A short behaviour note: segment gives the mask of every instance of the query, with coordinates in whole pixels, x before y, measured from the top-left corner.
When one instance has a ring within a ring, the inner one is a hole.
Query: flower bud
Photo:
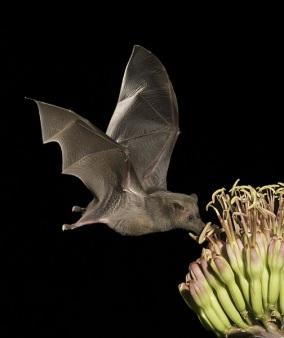
[[[211,266],[214,271],[220,278],[224,283],[230,283],[234,281],[234,275],[233,271],[231,267],[224,257],[220,256],[215,256],[211,261]]]

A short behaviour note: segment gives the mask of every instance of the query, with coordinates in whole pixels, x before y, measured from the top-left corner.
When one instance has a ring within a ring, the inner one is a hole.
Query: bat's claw
[[[71,230],[77,227],[76,224],[63,224],[62,229],[63,231],[70,230]]]
[[[72,212],[77,212],[75,213],[79,212],[77,213],[82,213],[86,211],[86,208],[84,208],[77,206],[73,206],[72,208]]]
[[[81,225],[85,225],[78,222],[75,223],[71,224],[63,224],[62,229],[63,231],[70,230],[74,229],[81,226]]]

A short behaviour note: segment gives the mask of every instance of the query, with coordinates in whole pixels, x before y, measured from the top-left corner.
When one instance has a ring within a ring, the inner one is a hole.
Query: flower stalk
[[[239,185],[238,179],[228,193],[223,187],[212,194],[212,200],[208,203],[207,208],[212,208],[215,212],[219,221],[219,226],[208,223],[198,237],[190,235],[200,243],[208,242],[207,248],[203,248],[201,257],[194,262],[190,264],[186,282],[179,285],[180,293],[192,310],[196,312],[203,326],[209,330],[214,331],[217,336],[227,337],[241,334],[245,337],[284,337],[284,184],[282,183],[255,188],[249,185]]]

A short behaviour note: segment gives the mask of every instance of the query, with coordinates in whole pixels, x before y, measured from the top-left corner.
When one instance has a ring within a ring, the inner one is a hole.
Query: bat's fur
[[[168,192],[156,192],[133,202],[133,198],[126,196],[124,203],[125,203],[125,207],[118,209],[121,211],[117,214],[114,213],[109,219],[109,226],[120,233],[128,235],[141,235],[149,233],[167,231],[176,228],[181,228],[196,232],[198,233],[203,226],[203,224],[200,218],[196,199],[194,196],[190,196]],[[128,202],[129,198],[132,202]]]
[[[177,101],[170,81],[164,67],[156,57],[145,49],[139,46],[135,46],[125,71],[118,103],[107,130],[106,135],[88,121],[72,111],[37,101],[40,115],[43,139],[44,143],[54,141],[60,144],[63,156],[63,173],[77,176],[94,193],[94,198],[86,208],[74,207],[73,211],[82,212],[82,217],[74,224],[64,225],[62,229],[72,229],[86,224],[97,223],[106,223],[114,230],[124,235],[140,235],[180,228],[199,233],[204,225],[199,216],[196,194],[186,195],[167,191],[166,176],[170,159],[179,131]]]
[[[96,221],[108,224],[110,228],[121,234],[135,236],[147,234],[155,232],[161,232],[170,230],[176,228],[182,228],[199,234],[204,225],[200,218],[197,203],[197,196],[193,194],[189,196],[182,194],[174,193],[167,191],[163,191],[145,195],[134,194],[127,192],[123,192],[112,207],[108,207],[103,217]],[[93,213],[96,202],[92,201],[85,212],[88,218],[88,212]],[[77,223],[70,225],[65,225],[66,229],[81,226],[80,219]],[[85,224],[86,220],[83,215],[82,220]],[[94,214],[89,218],[94,220]]]

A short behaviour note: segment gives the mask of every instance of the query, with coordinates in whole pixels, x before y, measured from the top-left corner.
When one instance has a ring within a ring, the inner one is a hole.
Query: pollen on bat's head
[[[238,180],[228,192],[223,188],[216,191],[212,196],[212,200],[207,207],[213,208],[221,226],[213,226],[209,222],[199,236],[192,236],[200,243],[206,240],[210,243],[203,250],[200,258],[190,264],[185,283],[179,285],[180,292],[186,302],[197,314],[202,324],[208,329],[213,331],[219,336],[226,337],[236,334],[259,337],[284,337],[284,210],[284,183],[255,188],[248,185],[238,185]]]

